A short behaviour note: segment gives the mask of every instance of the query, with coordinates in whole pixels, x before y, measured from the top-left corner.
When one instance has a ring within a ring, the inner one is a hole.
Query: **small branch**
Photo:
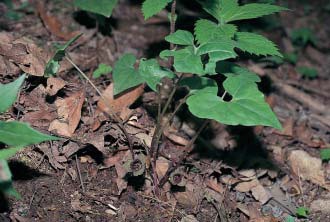
[[[209,123],[209,120],[205,120],[194,136],[190,141],[185,147],[184,152],[180,157],[178,161],[174,164],[173,165],[173,160],[171,163],[168,169],[165,174],[161,179],[158,186],[159,186],[160,189],[166,182],[169,178],[170,174],[181,165],[181,164],[187,157],[193,149],[193,146],[196,140],[204,129]]]
[[[111,110],[113,109],[111,105],[106,99],[101,92],[95,85],[81,69],[68,57],[70,56],[65,56],[65,58],[81,75],[95,90],[104,102],[108,108],[108,110],[110,113],[110,118],[113,118],[117,123],[120,129],[121,129],[125,136],[127,140],[128,144],[132,157],[133,161],[135,158],[133,149],[133,145],[131,137],[126,130],[124,126],[124,124],[120,117],[115,113]]]
[[[78,173],[79,178],[81,185],[81,187],[84,194],[86,190],[85,189],[85,188],[82,177],[80,169],[78,160],[77,155],[75,155],[76,165]]]

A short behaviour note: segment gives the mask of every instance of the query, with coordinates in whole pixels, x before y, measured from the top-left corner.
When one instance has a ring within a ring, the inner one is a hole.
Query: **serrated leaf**
[[[112,13],[113,9],[116,5],[118,1],[119,0],[96,0],[98,1],[92,0],[75,0],[74,3],[75,5],[83,10],[91,12],[102,15],[106,17],[110,17]]]
[[[101,64],[100,63],[98,67],[93,73],[93,78],[98,78],[103,75],[110,73],[112,71],[112,67],[106,64],[102,63]]]
[[[18,152],[21,148],[22,150],[22,147],[13,147],[11,148],[1,149],[0,152],[0,160],[7,159],[15,155],[17,151]]]
[[[141,59],[140,62],[139,69],[139,73],[143,79],[147,84],[153,91],[157,91],[157,86],[161,81],[164,77],[172,78],[176,75],[171,71],[160,67],[156,59],[145,60]]]
[[[232,125],[243,125],[247,126],[260,125],[270,126],[281,129],[281,125],[267,103],[265,102],[263,94],[257,88],[256,82],[260,81],[259,77],[254,74],[248,74],[249,72],[242,74],[226,74],[227,78],[223,84],[224,88],[232,97],[232,101],[226,102],[217,96],[217,87],[213,88],[209,87],[198,91],[193,95],[188,98],[187,103],[190,111],[197,117],[204,118],[213,119],[221,123]]]
[[[205,77],[194,75],[194,76],[181,79],[178,83],[180,86],[184,86],[189,88],[189,93],[192,94],[199,90],[203,89],[207,87],[217,87],[217,84],[215,80]]]
[[[216,63],[219,61],[231,58],[235,58],[237,55],[234,50],[234,46],[233,41],[226,39],[214,39],[216,40],[211,40],[211,41],[201,45],[200,46],[197,50],[197,54],[200,55],[208,54],[209,58],[208,62],[205,66],[205,73],[208,74],[215,74]]]
[[[32,128],[26,123],[15,121],[6,122],[0,121],[0,142],[1,142],[10,146],[25,146],[38,143],[49,140],[58,140],[59,138],[41,133],[37,131]]]
[[[163,58],[173,56],[174,58],[174,67],[177,72],[185,73],[189,73],[201,75],[204,75],[203,65],[200,56],[195,54],[194,52],[194,48],[189,46],[185,48],[180,50],[175,51],[171,50],[165,50],[160,53],[160,57]]]
[[[285,10],[287,10],[286,8],[274,5],[266,4],[254,3],[250,3],[252,4],[248,4],[234,8],[234,7],[227,10],[223,9],[223,14],[221,17],[226,23],[228,22],[240,20],[251,19],[260,17],[278,12]],[[231,0],[227,0],[225,1],[229,1]]]
[[[0,82],[0,93],[1,97],[0,104],[0,113],[7,111],[10,107],[16,101],[17,95],[21,86],[23,83],[26,76],[25,74],[21,76],[13,82],[6,84],[1,84]]]
[[[65,54],[65,50],[74,42],[84,34],[82,33],[72,38],[67,42],[65,44],[58,47],[54,55],[48,62],[46,65],[44,73],[45,78],[46,77],[48,77],[56,75],[60,67],[60,66],[59,62],[64,58]]]
[[[220,25],[213,22],[209,20],[203,19],[199,19],[195,24],[194,34],[195,34],[197,40],[200,44],[208,42],[209,40],[216,39],[222,39],[224,38],[231,39],[237,31],[237,27],[234,25],[230,24],[226,24]]]
[[[237,0],[211,0],[199,1],[203,7],[203,9],[213,16],[215,18],[222,24],[227,23],[232,21],[248,19],[257,18],[265,15],[269,15],[286,9],[286,8],[274,5],[266,4],[255,3],[247,4],[239,7]]]
[[[193,45],[194,42],[194,38],[192,34],[188,31],[182,30],[177,30],[177,31],[165,37],[165,39],[166,41],[174,44],[183,45]]]
[[[254,33],[244,32],[237,32],[236,35],[237,44],[237,48],[239,48],[243,51],[253,54],[258,55],[274,55],[282,57],[283,56],[279,53],[278,49],[275,44],[266,38],[260,35]]]
[[[143,80],[139,74],[139,73],[134,67],[134,65],[136,61],[136,57],[132,54],[124,54],[116,63],[114,67],[113,73],[114,87],[114,95],[116,95],[128,89],[143,83]]]
[[[142,5],[142,10],[145,20],[149,18],[158,13],[168,5],[168,3],[172,2],[172,0],[145,0]]]
[[[324,148],[326,149],[321,149],[320,152],[320,156],[322,160],[326,161],[330,160],[330,148]]]

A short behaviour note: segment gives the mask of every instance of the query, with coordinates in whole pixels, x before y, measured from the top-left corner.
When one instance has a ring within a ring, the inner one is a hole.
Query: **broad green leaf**
[[[193,45],[194,43],[194,38],[192,34],[188,31],[182,30],[178,30],[172,34],[169,35],[165,37],[165,39],[166,41],[174,44],[183,45]]]
[[[228,102],[223,100],[217,96],[217,87],[213,88],[209,87],[198,91],[193,95],[188,98],[187,102],[190,112],[198,117],[203,118],[213,119],[221,123],[231,125],[243,125],[248,126],[259,125],[270,126],[281,129],[281,125],[269,106],[264,100],[264,96],[258,89],[256,82],[261,81],[257,75],[247,72],[240,74],[226,74],[227,78],[223,84],[225,90],[232,96],[232,100]]]
[[[2,192],[5,194],[13,196],[19,199],[20,197],[19,193],[13,188],[12,183],[12,175],[8,165],[8,163],[6,160],[0,159],[0,192]]]
[[[239,48],[243,51],[253,54],[258,55],[275,55],[281,57],[283,56],[279,53],[278,49],[275,44],[266,38],[260,35],[254,33],[244,32],[237,32],[236,35],[237,44],[237,48]]]
[[[112,67],[103,63],[101,63],[101,65],[100,63],[98,67],[93,73],[93,78],[98,78],[103,75],[110,73],[112,71]]]
[[[234,8],[234,7],[227,10],[223,9],[223,14],[221,17],[226,23],[228,22],[240,20],[251,19],[260,17],[278,12],[285,10],[287,10],[286,8],[274,5],[267,4],[251,3],[252,4],[248,4]],[[232,1],[230,0],[223,0],[226,1]]]
[[[295,222],[295,218],[290,215],[286,217],[285,222]]]
[[[202,61],[200,56],[195,54],[194,52],[194,48],[189,46],[183,49],[175,51],[171,50],[165,50],[160,53],[161,58],[173,56],[174,58],[174,67],[177,72],[186,73],[190,73],[194,74],[203,75],[204,73]]]
[[[49,61],[46,65],[44,73],[45,78],[46,77],[48,77],[56,75],[60,67],[59,61],[60,62],[65,56],[65,50],[74,42],[83,35],[82,33],[72,38],[66,43],[65,44],[58,47],[54,55]]]
[[[142,11],[145,19],[147,19],[158,13],[168,5],[168,3],[172,2],[172,0],[145,0],[142,5]]]
[[[290,53],[285,53],[283,54],[284,60],[294,65],[296,64],[298,60],[298,56],[297,53],[293,52],[288,52]]]
[[[200,55],[208,54],[209,57],[208,62],[205,66],[205,73],[208,74],[215,74],[216,63],[219,61],[224,60],[231,58],[235,58],[237,55],[234,50],[234,46],[233,41],[226,39],[214,39],[216,40],[211,40],[211,41],[201,45],[200,46],[197,50],[197,54]]]
[[[14,147],[10,148],[2,149],[0,151],[0,160],[7,159],[15,155],[16,153],[17,152],[23,148],[21,147]]]
[[[321,149],[320,152],[320,156],[322,160],[326,161],[330,160],[330,148],[325,148],[327,149]]]
[[[75,0],[74,4],[83,10],[91,12],[102,15],[106,17],[110,17],[112,13],[113,9],[116,5],[118,1],[119,0],[96,0],[98,1],[92,0]]]
[[[257,18],[265,15],[269,15],[287,9],[282,7],[274,5],[266,4],[255,3],[247,4],[239,7],[237,0],[207,0],[203,1],[199,0],[204,10],[206,11],[219,21],[222,24],[227,23],[232,21],[248,19]]]
[[[178,84],[181,86],[184,86],[189,88],[189,93],[192,94],[199,90],[203,89],[207,87],[217,87],[217,84],[215,80],[205,77],[194,75],[194,76],[181,79]]]
[[[27,124],[22,122],[14,121],[6,122],[0,121],[0,142],[1,142],[10,146],[24,146],[38,143],[49,140],[58,140],[59,138],[41,133],[33,129]]]
[[[12,105],[15,101],[20,88],[23,83],[26,76],[25,74],[24,74],[14,81],[10,83],[6,84],[1,84],[0,82],[0,93],[1,97],[0,102],[0,113],[7,111]]]
[[[203,19],[199,19],[195,24],[194,34],[195,34],[197,41],[201,44],[208,42],[209,40],[218,39],[225,39],[223,38],[231,39],[237,31],[237,27],[236,26],[231,24],[227,24],[219,25],[209,20]]]
[[[134,67],[134,65],[136,61],[136,57],[132,54],[124,54],[116,63],[114,67],[113,73],[114,87],[114,95],[116,95],[128,89],[143,83],[143,80],[139,74],[139,73]]]
[[[140,75],[147,84],[153,91],[157,91],[157,85],[162,82],[161,81],[164,77],[173,78],[175,75],[172,71],[164,69],[165,68],[160,67],[156,59],[145,60],[141,59],[140,62],[139,69],[139,73]]]
[[[318,71],[316,69],[312,67],[300,66],[301,67],[297,67],[296,70],[298,73],[305,77],[310,78],[316,78],[318,75]]]

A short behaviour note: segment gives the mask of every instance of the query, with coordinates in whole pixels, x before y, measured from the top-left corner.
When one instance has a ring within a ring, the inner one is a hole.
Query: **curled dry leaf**
[[[272,196],[270,192],[263,186],[259,183],[259,184],[251,189],[252,194],[254,198],[260,202],[262,204],[263,204],[267,203],[270,198],[272,198]]]
[[[66,27],[53,15],[50,15],[46,10],[45,5],[42,0],[37,2],[37,6],[36,8],[46,28],[54,35],[66,41],[70,40],[72,38],[78,34],[80,33],[78,31],[74,32],[66,32],[62,30],[62,27]]]
[[[330,188],[329,184],[326,184],[324,172],[322,168],[322,163],[321,159],[310,156],[307,152],[300,150],[295,150],[290,153],[288,158],[291,168],[296,175],[300,177],[304,180],[309,180],[314,183],[319,185],[329,190]]]
[[[206,181],[206,183],[207,187],[208,187],[217,192],[223,194],[225,191],[225,189],[222,184],[218,182],[216,178],[212,177],[210,179],[209,177]]]
[[[68,97],[64,99],[59,99],[55,101],[55,105],[56,105],[58,109],[57,112],[60,119],[61,120],[55,120],[51,123],[49,127],[49,131],[55,130],[60,135],[64,136],[71,137],[79,123],[81,116],[81,111],[83,103],[85,99],[85,95],[84,91],[80,91],[75,93]]]
[[[253,188],[259,185],[260,184],[258,180],[257,179],[253,179],[253,180],[245,182],[242,182],[238,184],[235,186],[235,190],[241,192],[248,192],[252,190],[252,188]]]
[[[4,56],[7,60],[11,61],[20,67],[20,69],[26,73],[36,76],[43,76],[45,67],[48,60],[50,58],[48,54],[31,41],[25,38],[21,38],[11,43],[0,43],[0,55]]]
[[[56,77],[58,78],[51,77],[47,79],[47,83],[46,92],[48,95],[52,96],[56,95],[58,91],[62,89],[66,84],[66,83],[63,79]]]
[[[112,114],[112,112],[119,114],[122,119],[126,119],[129,117],[130,113],[128,107],[134,103],[142,94],[144,90],[144,86],[142,85],[139,86],[126,91],[118,96],[114,97],[113,94],[113,84],[111,83],[106,89],[103,93],[103,97],[108,101],[104,102],[103,99],[100,99],[98,103],[98,108],[102,111],[107,113]],[[111,110],[109,110],[108,103],[111,107]]]

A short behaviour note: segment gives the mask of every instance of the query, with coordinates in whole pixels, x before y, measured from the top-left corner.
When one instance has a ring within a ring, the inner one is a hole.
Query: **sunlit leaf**
[[[7,111],[12,105],[16,100],[17,96],[18,93],[20,88],[23,83],[26,76],[25,74],[24,74],[14,81],[10,83],[6,84],[1,84],[0,82],[0,93],[1,97],[0,102],[0,113]]]

